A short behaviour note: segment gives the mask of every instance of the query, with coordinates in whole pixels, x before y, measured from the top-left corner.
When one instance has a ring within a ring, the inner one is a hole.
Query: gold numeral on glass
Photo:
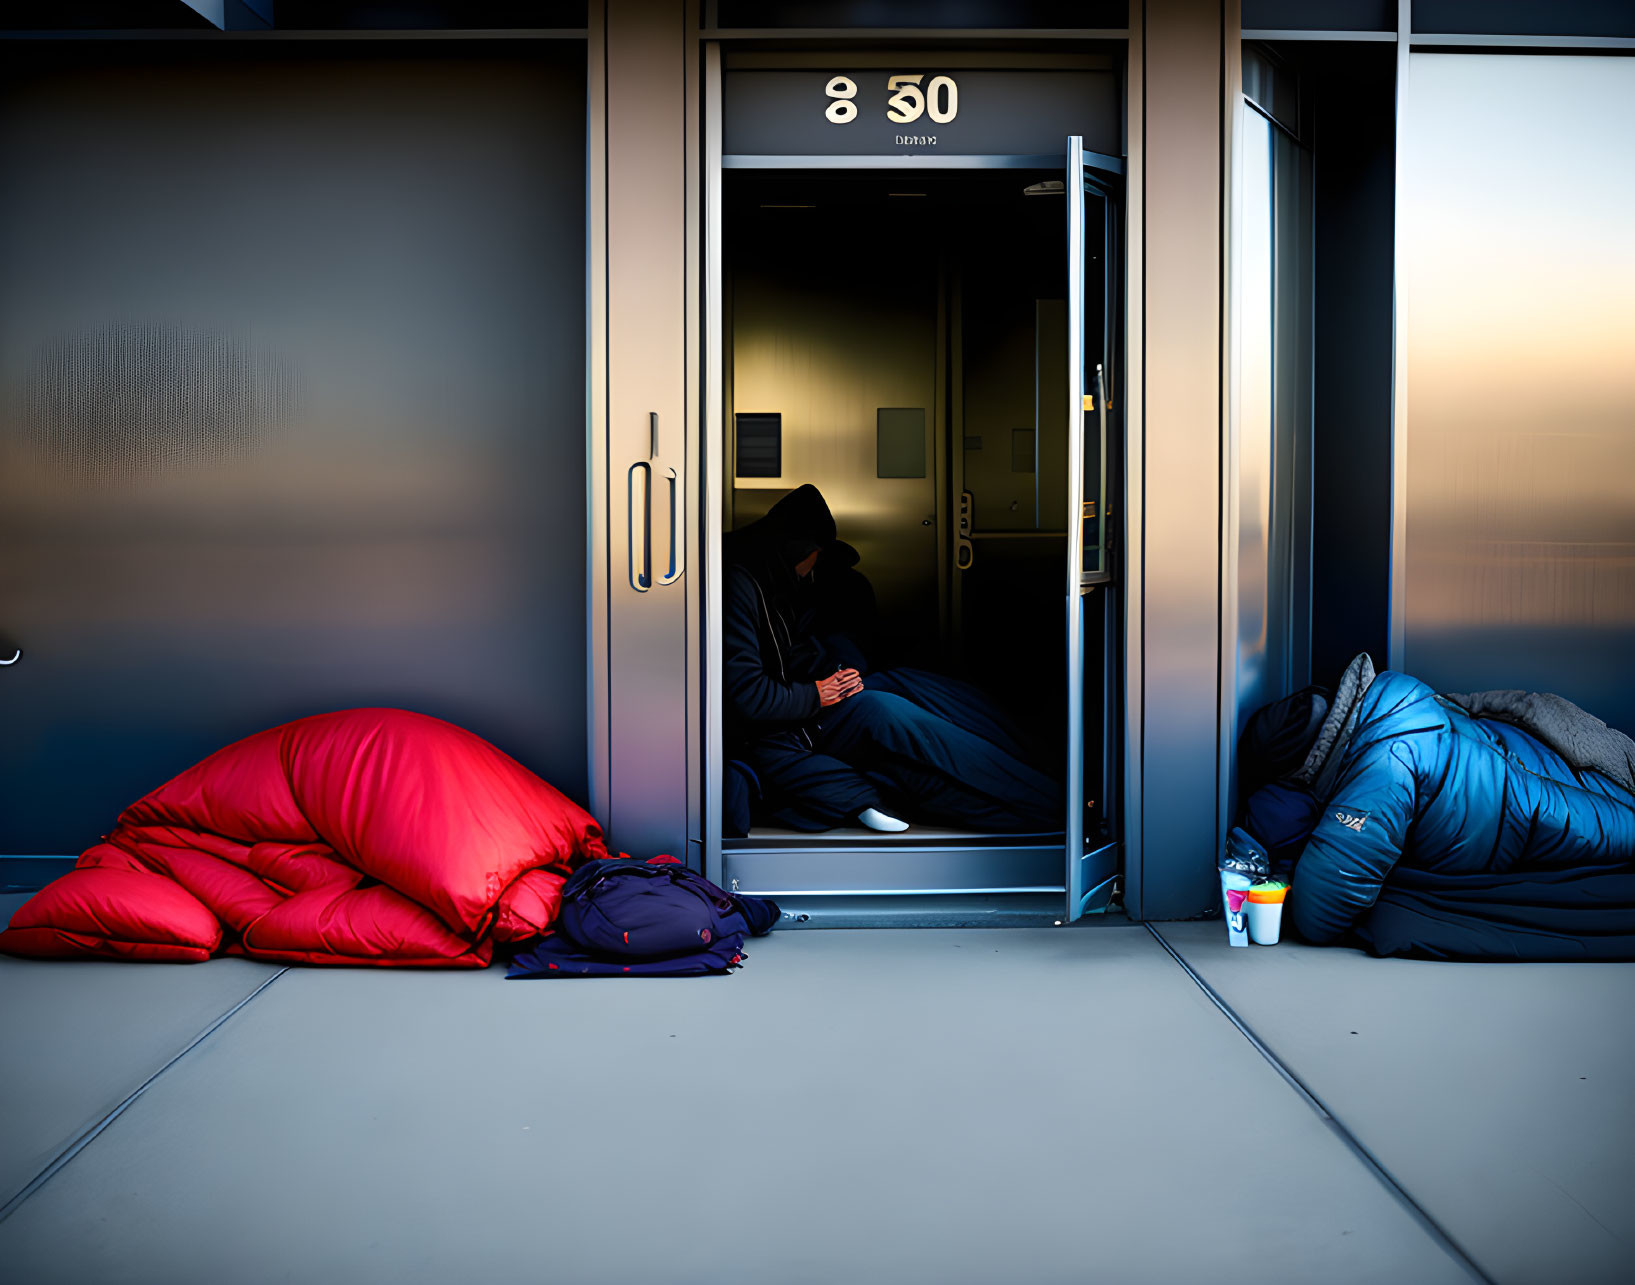
[[[888,77],[887,90],[896,91],[888,101],[888,119],[897,123],[908,123],[917,119],[925,112],[926,102],[924,94],[918,86],[924,74],[898,75]]]
[[[857,93],[857,87],[854,81],[844,76],[837,75],[828,82],[825,89],[826,95],[835,100],[826,108],[825,115],[831,123],[846,124],[855,119],[858,113],[856,104],[852,101]]]
[[[951,123],[958,115],[959,99],[957,83],[948,75],[935,75],[923,90],[920,86],[926,75],[920,73],[887,76],[887,88],[891,95],[887,103],[887,118],[896,124],[908,124],[925,115],[938,124]],[[825,94],[831,100],[825,112],[826,119],[835,124],[847,124],[857,119],[859,112],[855,99],[858,93],[856,81],[844,75],[835,75],[825,85]]]

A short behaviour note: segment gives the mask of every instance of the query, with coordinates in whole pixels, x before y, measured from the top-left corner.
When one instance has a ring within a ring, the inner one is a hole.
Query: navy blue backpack
[[[578,976],[675,976],[727,972],[744,958],[742,947],[745,936],[770,933],[781,911],[772,900],[731,895],[670,857],[647,862],[623,858],[587,861],[565,881],[555,931],[532,950],[513,959],[507,978]]]

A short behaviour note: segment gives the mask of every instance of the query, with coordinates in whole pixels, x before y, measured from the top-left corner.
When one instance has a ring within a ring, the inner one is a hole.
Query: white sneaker
[[[860,813],[858,819],[864,826],[873,830],[885,832],[904,832],[910,827],[907,823],[873,808],[867,808]]]

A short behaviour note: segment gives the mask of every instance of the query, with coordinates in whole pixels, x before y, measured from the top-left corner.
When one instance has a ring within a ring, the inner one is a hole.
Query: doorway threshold
[[[1015,844],[991,838],[970,846],[935,840],[919,843],[903,842],[899,836],[886,836],[883,841],[814,843],[809,835],[804,843],[724,849],[722,886],[735,893],[771,897],[781,904],[793,898],[817,897],[827,901],[873,895],[889,904],[944,895],[989,897],[1050,896],[1056,909],[1065,904],[1064,849],[1059,839],[1055,844]]]
[[[1063,922],[1064,891],[974,894],[966,893],[896,895],[872,893],[803,895],[796,893],[776,898],[783,913],[777,931],[826,928],[1004,928],[1076,927],[1091,924],[1130,924],[1122,911],[1105,910],[1088,913],[1071,926]]]
[[[886,832],[855,826],[812,832],[766,826],[754,826],[747,837],[725,837],[722,841],[723,849],[744,850],[783,848],[821,849],[840,844],[954,847],[991,847],[1010,848],[1065,844],[1065,831],[997,834],[990,832],[915,824],[900,832]]]

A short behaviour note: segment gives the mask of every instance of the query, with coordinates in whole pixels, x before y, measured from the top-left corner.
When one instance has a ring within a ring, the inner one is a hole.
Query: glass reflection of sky
[[[1406,335],[1408,467],[1407,617],[1411,665],[1433,664],[1436,631],[1550,626],[1565,647],[1574,629],[1635,627],[1635,130],[1635,60],[1611,57],[1417,54],[1411,58],[1401,237]]]

